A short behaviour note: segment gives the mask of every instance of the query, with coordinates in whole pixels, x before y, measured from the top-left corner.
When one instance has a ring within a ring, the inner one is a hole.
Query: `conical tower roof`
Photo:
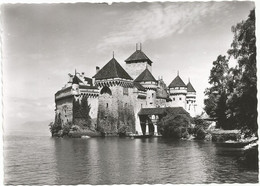
[[[196,92],[194,88],[190,82],[190,80],[187,85],[187,92]]]
[[[119,78],[132,80],[132,78],[130,76],[122,67],[116,60],[114,57],[94,76],[92,77],[95,78],[97,80],[108,79],[115,78]]]
[[[178,74],[177,77],[172,81],[168,87],[170,88],[181,87],[187,87],[183,81],[179,76]]]
[[[75,74],[72,81],[72,84],[79,84],[79,79]]]
[[[148,69],[146,69],[133,81],[138,82],[145,82],[150,81],[157,82],[157,81]]]
[[[126,63],[134,63],[144,61],[151,65],[152,62],[146,55],[142,50],[136,50],[132,55],[125,60]]]

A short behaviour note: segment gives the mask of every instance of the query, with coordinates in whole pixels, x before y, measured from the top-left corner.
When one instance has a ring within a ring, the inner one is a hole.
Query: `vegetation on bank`
[[[63,124],[61,120],[61,114],[56,114],[55,119],[55,121],[50,123],[50,125],[49,125],[52,136],[61,137],[66,136],[71,137],[92,136],[98,136],[102,135],[93,127],[93,121],[89,115],[90,109],[90,107],[88,103],[87,98],[83,98],[80,103],[80,101],[73,100],[73,120],[74,121]]]
[[[227,55],[219,55],[214,63],[210,73],[209,81],[210,87],[206,89],[205,94],[208,98],[204,100],[205,106],[205,110],[210,117],[216,119],[217,127],[227,130],[238,129],[249,136],[253,135],[257,135],[257,94],[256,61],[256,47],[255,24],[255,10],[252,10],[249,15],[247,20],[243,21],[232,27],[232,31],[234,34],[233,42],[231,44],[231,48],[227,51]],[[234,67],[230,67],[230,60],[237,62]]]

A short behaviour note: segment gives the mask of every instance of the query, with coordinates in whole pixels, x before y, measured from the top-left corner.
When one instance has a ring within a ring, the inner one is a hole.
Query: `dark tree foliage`
[[[90,126],[91,122],[91,117],[89,116],[90,108],[90,104],[89,106],[88,101],[86,97],[83,97],[81,101],[81,103],[79,100],[75,100],[74,98],[73,103],[73,119],[75,122],[75,118],[81,118],[85,120],[85,126]]]
[[[162,135],[164,137],[179,139],[188,135],[188,128],[190,124],[190,118],[186,115],[182,114],[172,115],[174,114],[169,114],[164,117],[163,117],[158,126],[158,129],[159,131]]]
[[[80,112],[81,110],[81,115],[86,121],[86,125],[89,126],[91,122],[91,118],[89,114],[90,110],[90,104],[89,106],[88,101],[86,97],[84,97],[83,99],[82,97],[81,104]]]
[[[213,62],[213,68],[212,68],[210,73],[209,82],[211,85],[211,87],[206,89],[205,93],[208,97],[208,98],[204,100],[205,106],[205,110],[207,114],[214,118],[216,118],[218,126],[224,128],[229,128],[229,126],[227,123],[226,110],[227,110],[226,106],[227,94],[227,86],[226,86],[228,71],[228,60],[226,56],[219,55],[216,61]]]
[[[231,48],[228,52],[230,56],[234,57],[237,61],[240,74],[239,79],[239,83],[235,90],[234,89],[234,93],[230,98],[230,108],[236,111],[235,119],[238,123],[238,126],[243,129],[247,129],[253,132],[257,133],[257,93],[256,60],[256,48],[255,25],[255,12],[256,11],[252,10],[247,20],[237,24],[235,27],[231,27],[234,34],[234,39]]]
[[[231,128],[241,129],[250,133],[257,134],[257,93],[256,60],[256,48],[255,25],[255,10],[252,10],[247,20],[243,21],[232,27],[232,31],[234,35],[233,41],[231,47],[228,51],[228,58],[221,56],[218,57],[217,61],[213,62],[213,68],[212,68],[209,80],[211,87],[205,90],[205,94],[209,97],[204,101],[206,113],[215,118],[220,126],[225,129],[233,129]],[[237,61],[237,65],[233,68],[228,69],[228,61],[231,57]]]

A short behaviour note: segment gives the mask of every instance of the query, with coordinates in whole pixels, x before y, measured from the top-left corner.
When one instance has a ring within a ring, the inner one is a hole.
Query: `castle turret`
[[[147,108],[151,108],[156,106],[156,94],[157,86],[158,82],[157,81],[148,69],[146,69],[133,81],[139,83],[145,88],[147,93],[146,102],[146,106]]]
[[[170,96],[171,102],[169,105],[169,106],[174,107],[184,107],[182,108],[186,109],[186,103],[187,87],[183,81],[178,74],[176,78],[172,81],[168,87]]]
[[[114,57],[101,69],[97,73],[93,78],[95,78],[95,83],[99,88],[100,92],[98,106],[98,116],[97,123],[99,130],[100,130],[109,135],[110,134],[114,135],[121,132],[130,132],[135,133],[135,119],[134,112],[133,89],[133,81],[129,74],[123,69]]]
[[[136,45],[136,50],[130,57],[125,60],[126,64],[126,70],[133,79],[135,79],[146,69],[148,69],[151,73],[152,71],[152,62],[146,55],[142,50],[141,43],[139,50],[137,46]]]
[[[80,79],[77,77],[76,72],[75,70],[75,74],[72,81],[72,87],[71,91],[73,96],[76,98],[80,95],[79,84]]]
[[[190,82],[190,79],[187,85],[187,93],[186,97],[187,105],[187,109],[186,109],[190,114],[190,115],[194,117],[196,113],[196,92],[194,88]]]

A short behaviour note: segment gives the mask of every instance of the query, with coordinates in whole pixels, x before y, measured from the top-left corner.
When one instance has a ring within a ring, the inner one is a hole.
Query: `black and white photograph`
[[[68,185],[171,184],[259,184],[258,132],[257,69],[259,18],[259,7],[257,1],[149,1],[145,2],[101,1],[28,2],[20,0],[14,3],[4,2],[0,4],[1,70],[1,133],[2,163],[1,183],[5,185]]]

